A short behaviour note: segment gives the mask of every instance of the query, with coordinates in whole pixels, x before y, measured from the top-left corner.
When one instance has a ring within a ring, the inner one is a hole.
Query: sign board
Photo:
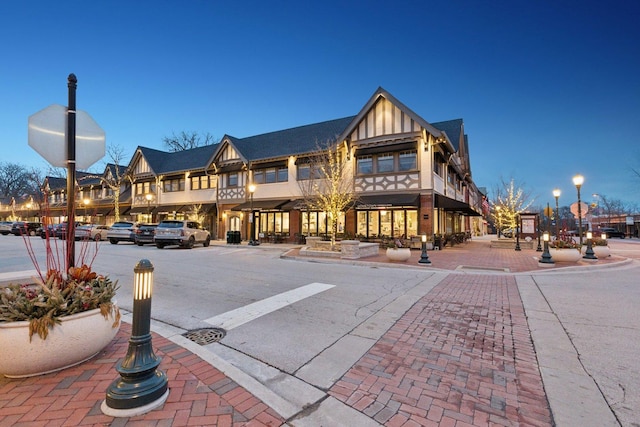
[[[28,144],[54,167],[67,167],[67,143],[66,139],[67,123],[67,107],[58,104],[54,104],[30,116],[28,120]],[[85,170],[105,156],[105,133],[95,121],[85,111],[76,111],[76,168]]]
[[[588,212],[588,206],[586,203],[582,202],[580,203],[581,211],[581,215],[584,219]],[[577,218],[578,216],[578,203],[576,202],[570,206],[570,209],[573,215]]]
[[[549,207],[545,207],[547,208],[544,208],[544,215],[550,218],[552,215],[553,217],[553,209]]]
[[[536,223],[537,215],[532,215],[522,214],[520,215],[521,221],[521,226],[522,224],[521,233],[524,234],[536,234]]]
[[[630,226],[634,225],[634,217],[632,216],[627,216],[626,219],[626,225],[632,225]]]

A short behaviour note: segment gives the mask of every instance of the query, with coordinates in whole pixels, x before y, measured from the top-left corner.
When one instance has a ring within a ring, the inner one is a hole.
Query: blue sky
[[[130,156],[138,145],[163,149],[162,138],[183,131],[243,137],[357,114],[380,85],[430,123],[463,117],[469,141],[473,177],[477,185],[493,189],[500,180],[513,178],[537,197],[536,206],[554,201],[551,192],[556,186],[562,190],[560,205],[573,203],[577,195],[570,178],[577,173],[584,174],[583,199],[591,200],[593,192],[640,205],[640,179],[630,169],[640,169],[640,4],[634,1],[453,1],[327,1],[310,3],[297,1],[28,1],[0,2],[0,37],[3,41],[0,69],[0,141],[3,161],[45,168],[47,163],[27,145],[27,117],[51,104],[67,105],[67,76],[73,72],[78,77],[77,108],[88,112],[105,131],[108,145],[121,145]]]

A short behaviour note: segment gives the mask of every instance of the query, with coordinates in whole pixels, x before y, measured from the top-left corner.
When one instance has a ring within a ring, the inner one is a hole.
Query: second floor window
[[[238,185],[238,173],[229,173],[227,177],[227,187],[237,187]]]
[[[374,155],[363,155],[357,157],[357,174],[362,175],[383,173],[402,172],[417,170],[417,150],[409,150],[407,151],[382,153]]]
[[[184,191],[185,189],[185,182],[184,178],[176,178],[174,179],[168,179],[163,181],[163,192],[167,193],[169,192],[173,192]]]
[[[215,177],[213,176],[203,175],[205,176],[193,176],[190,178],[191,184],[191,190],[198,190],[203,189],[216,188],[214,183]]]
[[[254,171],[253,177],[256,184],[260,184],[280,182],[288,182],[288,167],[278,167],[280,168],[275,168],[259,169]]]

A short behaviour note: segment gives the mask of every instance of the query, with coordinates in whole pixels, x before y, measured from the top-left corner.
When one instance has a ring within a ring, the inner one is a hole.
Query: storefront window
[[[368,236],[371,237],[376,237],[378,236],[379,224],[379,211],[369,211],[368,214]]]
[[[368,235],[367,228],[367,212],[365,211],[358,211],[357,214],[357,234],[360,235],[366,236]]]
[[[405,211],[394,211],[393,220],[393,237],[401,237],[405,235]]]
[[[289,233],[289,212],[261,212],[260,217],[259,232],[264,234],[275,233],[282,233],[286,234]]]
[[[319,224],[318,232],[319,234],[323,234],[327,233],[327,213],[325,212],[318,212],[318,226]]]
[[[418,210],[406,210],[406,237],[414,236],[418,235]]]
[[[382,210],[384,211],[380,211],[380,235],[386,236],[390,236],[392,235],[391,228],[391,219],[392,215],[391,211],[386,211]]]

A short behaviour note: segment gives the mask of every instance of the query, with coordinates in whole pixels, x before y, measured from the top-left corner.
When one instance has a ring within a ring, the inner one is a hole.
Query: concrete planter
[[[101,314],[100,309],[96,309],[63,317],[60,324],[56,324],[49,332],[48,337],[44,341],[36,333],[29,339],[29,321],[0,323],[0,374],[10,378],[19,378],[39,375],[57,371],[76,365],[91,358],[110,343],[119,330],[120,322],[114,316],[118,309],[116,305],[113,312],[106,318]]]
[[[594,253],[597,258],[606,258],[610,256],[611,255],[609,246],[592,246]],[[583,245],[582,250],[582,255],[586,254],[587,247]]]
[[[403,262],[409,259],[411,255],[410,248],[387,248],[386,253],[389,260],[394,261],[399,261]]]
[[[578,249],[570,248],[556,249],[558,248],[550,248],[549,251],[554,262],[576,262],[580,259],[582,255]]]

